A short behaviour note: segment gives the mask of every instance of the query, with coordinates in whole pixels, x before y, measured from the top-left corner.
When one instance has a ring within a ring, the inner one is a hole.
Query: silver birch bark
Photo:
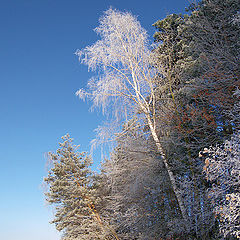
[[[174,175],[168,163],[164,152],[161,144],[158,137],[154,126],[149,116],[147,118],[151,133],[157,148],[162,157],[162,159],[167,170],[171,183],[172,187],[177,199],[180,209],[183,219],[187,222],[188,219],[186,211],[181,194],[177,187],[177,186]]]
[[[80,98],[85,99],[86,96],[91,99],[94,107],[102,107],[103,113],[107,109],[114,112],[116,119],[120,118],[124,121],[136,111],[141,110],[143,118],[147,121],[154,141],[166,168],[172,185],[173,190],[176,196],[183,219],[187,222],[187,216],[185,207],[173,173],[168,163],[158,136],[156,129],[156,103],[154,79],[156,72],[150,65],[154,53],[150,50],[146,32],[141,26],[137,19],[129,13],[122,13],[115,10],[109,9],[100,20],[100,26],[94,30],[100,35],[101,39],[94,44],[76,52],[81,62],[87,65],[90,70],[94,71],[98,70],[98,74],[96,78],[88,82],[89,92],[81,89],[76,93]]]

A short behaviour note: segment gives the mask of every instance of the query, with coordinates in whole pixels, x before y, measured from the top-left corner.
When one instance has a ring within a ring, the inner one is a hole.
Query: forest
[[[150,37],[134,15],[129,12],[122,12],[111,8],[105,12],[99,20],[99,25],[95,30],[99,40],[83,49],[76,51],[79,61],[95,74],[85,89],[79,89],[75,94],[82,100],[88,99],[92,104],[92,109],[100,108],[107,121],[97,129],[97,135],[93,145],[111,145],[111,151],[101,164],[101,172],[94,172],[91,167],[93,161],[89,153],[80,151],[68,134],[64,135],[57,151],[48,153],[50,164],[48,175],[43,179],[48,188],[45,194],[46,200],[54,209],[54,218],[52,222],[65,240],[201,240],[240,239],[240,64],[240,0],[203,0],[189,6],[186,14],[171,14],[153,24],[156,30],[154,36]]]

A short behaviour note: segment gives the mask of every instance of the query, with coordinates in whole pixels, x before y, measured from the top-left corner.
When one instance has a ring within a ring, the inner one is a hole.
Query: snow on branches
[[[209,197],[214,207],[215,215],[219,220],[220,230],[224,237],[230,236],[234,236],[240,239],[240,194],[239,190],[240,184],[240,132],[236,132],[230,140],[226,140],[222,145],[203,149],[203,153],[207,154],[207,158],[205,160],[204,172],[206,173],[207,180],[211,183],[211,187],[209,189]]]

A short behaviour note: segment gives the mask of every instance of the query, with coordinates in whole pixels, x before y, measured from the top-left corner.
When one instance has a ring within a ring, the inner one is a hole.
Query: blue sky
[[[74,53],[78,48],[82,48],[93,43],[97,38],[93,30],[98,24],[98,20],[102,13],[110,7],[130,11],[137,16],[142,25],[146,29],[151,37],[155,30],[151,25],[156,21],[163,18],[168,14],[184,12],[184,8],[189,4],[189,0],[150,0],[146,1],[136,0],[38,0],[0,0],[0,120],[0,160],[1,164],[0,185],[0,239],[7,240],[59,240],[60,236],[49,223],[53,215],[52,209],[45,205],[41,186],[42,180],[46,173],[44,153],[56,150],[61,136],[68,133],[75,139],[75,143],[81,145],[80,151],[89,151],[89,145],[94,136],[93,130],[102,122],[103,118],[100,113],[93,113],[89,111],[90,105],[79,100],[74,93],[80,88],[85,86],[91,74],[87,72],[86,67],[79,64],[78,60]],[[94,166],[96,167],[100,161],[99,154],[94,155]]]

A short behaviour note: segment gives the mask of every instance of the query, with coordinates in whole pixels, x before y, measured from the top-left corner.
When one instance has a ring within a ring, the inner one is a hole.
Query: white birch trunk
[[[150,126],[151,133],[157,147],[157,149],[161,155],[162,157],[162,159],[167,170],[171,183],[172,186],[178,202],[182,216],[186,223],[187,223],[188,219],[186,211],[181,194],[177,187],[176,183],[175,178],[171,169],[167,161],[160,142],[155,129],[151,120],[149,116],[147,117],[149,128]]]

